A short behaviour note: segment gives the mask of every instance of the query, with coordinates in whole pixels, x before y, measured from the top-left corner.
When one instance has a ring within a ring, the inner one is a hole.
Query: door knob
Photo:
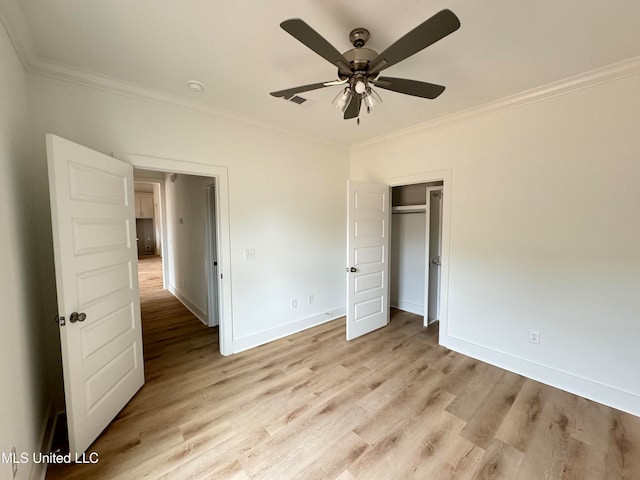
[[[356,272],[357,272],[357,268],[353,267],[350,267],[349,271],[353,273]]]
[[[72,323],[81,322],[85,321],[86,317],[86,315],[87,314],[83,313],[74,312],[70,315],[69,320]]]

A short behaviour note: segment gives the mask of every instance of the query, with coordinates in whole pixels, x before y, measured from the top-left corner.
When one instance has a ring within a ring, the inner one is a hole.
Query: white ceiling
[[[231,1],[209,0],[2,0],[12,25],[26,24],[26,29],[11,28],[12,35],[22,35],[17,44],[32,46],[21,51],[27,63],[69,67],[81,76],[91,73],[206,104],[240,117],[347,145],[480,105],[542,85],[640,55],[640,1],[636,0],[489,0],[485,1],[349,0],[237,0]],[[350,48],[348,32],[359,25],[369,29],[372,36],[367,46],[379,52],[442,8],[450,8],[461,20],[461,28],[436,44],[385,71],[384,75],[421,80],[445,85],[447,89],[437,100],[427,100],[378,89],[384,103],[362,118],[360,126],[346,120],[330,103],[341,87],[332,87],[301,94],[314,102],[304,107],[271,97],[268,92],[337,78],[335,68],[282,30],[278,24],[286,18],[301,17],[342,52]],[[204,94],[195,94],[186,88],[187,80],[198,79],[206,85]]]

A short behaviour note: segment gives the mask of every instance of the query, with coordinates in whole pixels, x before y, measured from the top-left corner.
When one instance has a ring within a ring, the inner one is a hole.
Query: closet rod
[[[392,213],[425,213],[426,211],[427,206],[425,205],[408,205],[404,206],[398,206],[392,207]]]

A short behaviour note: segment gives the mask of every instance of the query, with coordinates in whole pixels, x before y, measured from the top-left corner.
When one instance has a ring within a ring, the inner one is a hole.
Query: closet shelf
[[[415,213],[426,212],[427,204],[421,205],[410,205],[396,206],[392,207],[392,213]]]

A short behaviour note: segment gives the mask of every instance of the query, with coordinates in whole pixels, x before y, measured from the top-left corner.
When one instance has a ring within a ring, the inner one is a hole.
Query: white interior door
[[[348,181],[347,276],[347,310],[346,339],[350,340],[387,325],[389,321],[389,240],[390,208],[390,188],[385,185]]]
[[[207,201],[206,250],[207,254],[205,260],[207,265],[206,269],[207,275],[208,318],[210,327],[219,325],[219,314],[218,291],[219,287],[218,280],[217,228],[216,213],[216,194],[215,185],[213,184],[206,188]]]
[[[425,318],[425,326],[440,319],[440,295],[442,240],[442,187],[429,187],[427,190],[427,205],[428,215],[427,238],[428,250],[427,259],[428,265],[427,306]]]
[[[52,135],[46,135],[55,263],[67,419],[71,452],[83,453],[144,383],[141,325],[138,283],[134,205],[133,170],[131,165]]]

